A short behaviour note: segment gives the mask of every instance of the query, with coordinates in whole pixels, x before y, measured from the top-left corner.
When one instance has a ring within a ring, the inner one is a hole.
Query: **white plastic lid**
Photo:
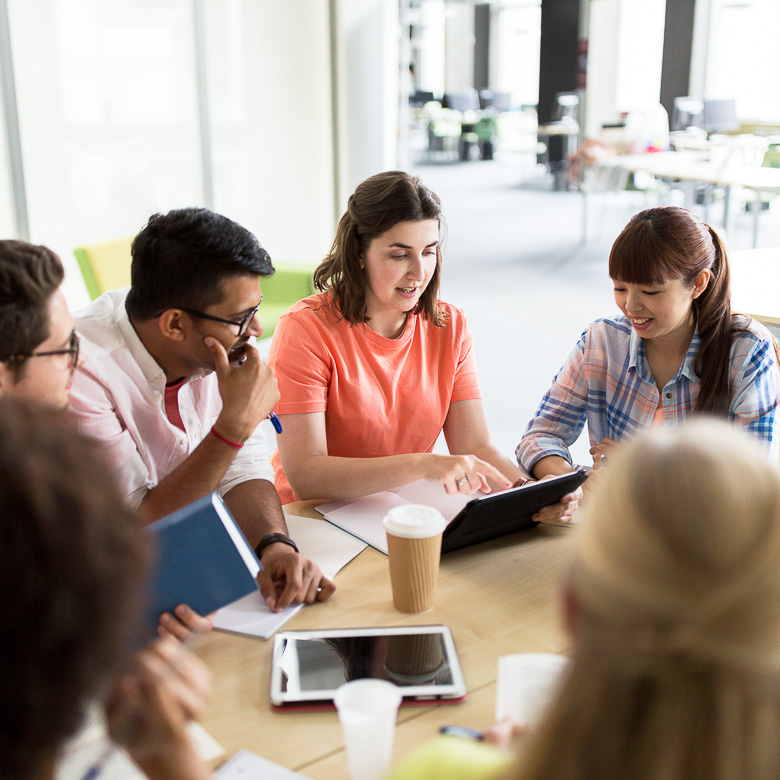
[[[443,532],[446,526],[446,521],[438,510],[430,506],[408,504],[391,509],[385,517],[383,521],[386,532],[394,536],[406,538],[426,538],[437,535]]]

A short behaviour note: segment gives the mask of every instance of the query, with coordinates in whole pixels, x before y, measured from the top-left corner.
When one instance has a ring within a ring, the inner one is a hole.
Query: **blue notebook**
[[[162,613],[184,603],[202,615],[206,615],[258,589],[256,578],[262,567],[256,555],[218,494],[213,493],[182,509],[149,525],[147,529],[156,539],[156,550],[146,615],[150,627],[156,627]]]

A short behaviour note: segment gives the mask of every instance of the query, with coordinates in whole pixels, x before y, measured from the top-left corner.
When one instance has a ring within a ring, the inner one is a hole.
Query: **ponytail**
[[[701,345],[693,367],[700,380],[701,385],[694,411],[709,413],[720,416],[727,416],[730,404],[730,357],[732,338],[732,318],[730,298],[730,275],[725,247],[716,232],[708,225],[703,225],[709,233],[714,249],[714,259],[710,270],[712,275],[706,289],[696,300],[697,324]]]

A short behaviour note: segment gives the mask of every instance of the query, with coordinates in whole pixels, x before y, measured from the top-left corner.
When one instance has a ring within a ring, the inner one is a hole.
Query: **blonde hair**
[[[588,506],[577,543],[570,587],[577,607],[571,672],[542,727],[532,736],[512,775],[524,780],[592,778],[688,780],[780,778],[780,477],[746,433],[726,423],[700,419],[673,431],[654,430],[626,447]]]

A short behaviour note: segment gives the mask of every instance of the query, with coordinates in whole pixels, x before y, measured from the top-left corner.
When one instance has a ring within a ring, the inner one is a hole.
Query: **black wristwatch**
[[[268,546],[275,543],[282,543],[288,545],[294,549],[296,553],[299,553],[299,549],[293,540],[289,536],[279,533],[270,533],[263,537],[254,549],[258,559],[261,558],[263,550]]]

